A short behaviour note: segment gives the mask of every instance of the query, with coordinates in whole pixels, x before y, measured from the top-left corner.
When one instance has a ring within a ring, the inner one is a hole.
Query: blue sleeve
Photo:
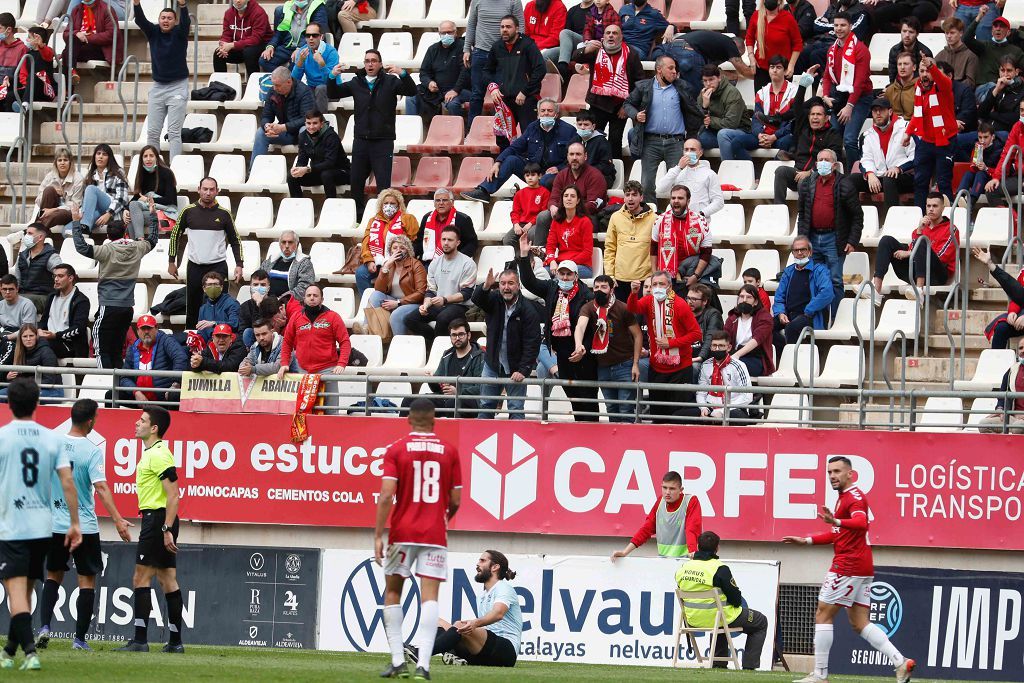
[[[312,16],[310,23],[318,23],[322,28],[322,30],[328,30],[328,21],[326,4],[322,4]]]
[[[336,49],[328,45],[328,49],[325,50],[326,58],[325,56],[324,76],[325,80],[330,77],[331,72],[335,66],[339,65],[340,57]]]
[[[90,461],[89,472],[90,480],[93,484],[105,480],[105,468],[103,452],[98,449],[94,449],[93,456]]]
[[[515,156],[526,157],[528,140],[525,130],[523,134],[516,138],[495,160],[500,163],[510,156]]]
[[[830,306],[834,297],[834,292],[831,280],[831,275],[828,267],[820,266],[812,269],[812,275],[814,282],[814,287],[817,291],[805,308],[805,313],[812,315],[824,310]],[[778,298],[778,290],[776,295]]]
[[[784,269],[782,277],[779,282],[776,292],[772,309],[773,316],[777,316],[785,312],[785,301],[789,283],[790,273],[790,268]]]
[[[304,75],[304,67],[301,67],[296,64],[293,67],[291,73],[292,77],[296,80],[301,80]]]
[[[240,304],[233,297],[228,303],[226,307],[226,318],[225,322],[231,326],[234,330],[238,330],[239,324],[239,320]]]
[[[183,346],[177,342],[172,338],[168,337],[164,341],[171,359],[172,365],[171,370],[182,371],[187,369],[189,361],[188,355]]]
[[[278,31],[277,28],[283,19],[283,7],[279,7],[274,10],[272,28],[273,32],[269,44],[275,47],[282,46],[289,36],[287,32]]]
[[[137,364],[136,345],[133,344],[126,353],[124,361],[124,369],[133,370],[137,370],[138,368]],[[122,377],[118,384],[121,387],[134,387],[137,385],[132,377]]]
[[[187,5],[180,8],[178,29],[186,41],[188,40],[191,24],[191,20]]]
[[[264,103],[260,121],[261,127],[276,120],[276,113],[271,100],[269,97]]]
[[[760,103],[755,103],[754,112],[751,123],[751,131],[754,135],[758,135],[764,131],[764,123],[759,119],[758,114],[763,114],[763,107]],[[781,131],[782,131],[781,127],[776,133],[777,137],[782,137]]]

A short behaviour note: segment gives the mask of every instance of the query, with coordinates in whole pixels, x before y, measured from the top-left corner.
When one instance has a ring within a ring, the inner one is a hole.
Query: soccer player
[[[82,544],[71,553],[66,546],[66,537],[70,523],[67,504],[63,495],[59,490],[59,477],[54,477],[53,485],[57,492],[53,498],[53,533],[46,562],[47,576],[42,590],[41,609],[41,627],[36,642],[37,649],[45,649],[50,639],[52,615],[58,598],[59,588],[65,573],[69,569],[68,562],[73,555],[78,579],[78,586],[76,630],[71,649],[92,651],[84,639],[94,614],[96,577],[103,569],[98,522],[95,510],[94,490],[111,516],[120,537],[125,541],[131,540],[128,528],[134,526],[122,517],[117,508],[105,479],[104,453],[86,437],[95,427],[98,404],[91,399],[79,399],[73,405],[71,411],[72,426],[65,440],[63,448],[69,459],[79,507],[82,535]]]
[[[136,482],[140,513],[142,517],[133,582],[134,590],[134,618],[135,634],[132,640],[116,651],[126,652],[148,652],[148,622],[152,607],[151,582],[155,575],[165,595],[168,617],[169,641],[161,650],[168,653],[184,653],[181,636],[183,600],[176,576],[176,559],[179,522],[177,515],[179,500],[178,478],[173,457],[163,440],[171,421],[170,414],[163,407],[147,406],[136,423],[136,437],[142,440],[145,448],[136,468]]]
[[[419,654],[414,679],[430,680],[429,667],[438,621],[438,595],[440,582],[447,580],[447,524],[457,511],[461,498],[461,474],[458,451],[433,433],[435,406],[429,399],[417,399],[411,404],[408,419],[411,429],[410,434],[390,445],[384,456],[383,473],[375,526],[375,560],[383,565],[386,579],[383,614],[385,630],[392,657],[391,665],[381,673],[381,678],[409,678],[409,673],[404,657],[402,632],[403,614],[400,600],[405,579],[411,578],[414,565],[420,581],[421,613],[415,644]],[[390,525],[386,561],[384,557],[383,532],[390,512]]]
[[[442,660],[446,663],[502,667],[511,667],[515,665],[522,635],[522,618],[518,595],[510,583],[517,573],[509,569],[509,563],[506,555],[494,550],[486,550],[481,555],[476,565],[475,581],[484,585],[484,590],[477,600],[477,610],[478,618],[459,621],[452,625],[440,619],[433,654],[444,653]]]
[[[35,422],[34,415],[39,399],[39,387],[32,379],[17,377],[8,387],[7,401],[13,417],[12,421],[0,429],[0,576],[8,597],[10,611],[9,640],[0,654],[0,669],[12,669],[17,648],[21,646],[25,655],[20,670],[37,670],[41,668],[32,634],[31,602],[35,580],[42,580],[46,555],[50,545],[52,522],[51,508],[53,475],[56,471],[67,503],[69,522],[65,542],[72,552],[81,544],[77,497],[69,462],[60,437]]]
[[[872,553],[867,541],[869,525],[869,506],[865,495],[853,483],[853,473],[851,460],[842,456],[829,458],[827,471],[832,488],[840,493],[834,514],[824,505],[817,517],[831,526],[831,530],[806,537],[786,536],[782,542],[794,544],[834,544],[833,562],[820,590],[815,618],[815,670],[795,683],[826,683],[828,679],[829,652],[832,644],[834,619],[841,607],[845,607],[852,627],[874,648],[892,661],[898,683],[908,683],[916,661],[904,657],[889,640],[883,631],[869,620],[870,592],[874,572]]]

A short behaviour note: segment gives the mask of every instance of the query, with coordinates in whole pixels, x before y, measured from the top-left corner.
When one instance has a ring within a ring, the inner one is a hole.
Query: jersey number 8
[[[23,482],[26,487],[34,487],[38,481],[38,477],[39,473],[38,469],[39,457],[38,452],[32,448],[26,448],[21,452],[22,472]]]
[[[413,502],[435,503],[439,501],[440,481],[440,463],[436,461],[417,461],[412,462],[414,470]]]

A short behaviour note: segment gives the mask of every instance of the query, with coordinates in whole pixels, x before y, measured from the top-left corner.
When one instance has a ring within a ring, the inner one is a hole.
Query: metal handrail
[[[30,53],[25,53],[17,63],[14,73],[14,82],[18,80],[22,67],[28,62],[29,70],[27,79],[28,87],[28,103],[22,101],[18,87],[13,87],[15,100],[20,109],[20,135],[26,139],[26,148],[22,156],[23,166],[27,176],[27,167],[31,159],[34,127],[34,111],[33,106],[35,101],[34,97],[35,91],[35,57]]]
[[[813,326],[805,326],[801,331],[797,341],[796,351],[794,353],[793,363],[794,375],[796,377],[798,386],[804,387],[802,377],[800,373],[799,364],[800,350],[803,340],[806,336],[810,336],[811,356],[811,371],[808,385],[805,387],[813,391],[815,370],[814,365],[814,352],[816,348],[814,330]],[[808,409],[813,420],[813,413],[814,405],[813,394],[808,396],[809,405]],[[799,415],[803,420],[803,395],[801,395],[800,402],[800,411]]]
[[[132,132],[129,139],[135,140],[137,131],[137,122],[139,97],[140,65],[138,58],[134,55],[128,55],[121,67],[118,73],[117,84],[117,97],[123,108],[122,121],[122,125],[123,131],[127,131],[128,115],[128,105],[123,96],[122,90],[127,70],[130,65],[134,65],[134,83],[132,101]]]
[[[1007,233],[1008,237],[1007,248],[1004,252],[1000,264],[1004,266],[1009,263],[1015,244],[1017,255],[1017,263],[1024,268],[1024,238],[1021,234],[1021,229],[1019,225],[1015,226],[1015,216],[1018,223],[1020,219],[1021,211],[1024,200],[1021,196],[1024,189],[1024,151],[1019,145],[1014,145],[1004,152],[1004,162],[1001,169],[1000,187],[1009,208]],[[1012,159],[1017,173],[1017,191],[1015,196],[1011,197],[1007,189],[1006,181],[1008,164]]]
[[[73,93],[69,97],[60,113],[61,131],[66,148],[70,150],[71,145],[67,133],[67,121],[68,113],[75,102],[79,104],[78,115],[78,130],[77,153],[77,168],[81,168],[82,162],[82,141],[84,134],[84,101],[80,93]]]
[[[106,3],[106,7],[111,21],[114,28],[112,32],[112,50],[110,64],[110,80],[114,81],[116,72],[116,62],[118,54],[119,25],[119,21],[110,3]],[[127,43],[126,37],[121,43],[126,47]]]
[[[21,213],[18,207],[18,193],[15,189],[16,186],[13,180],[11,169],[11,159],[13,154],[16,149],[20,149],[23,157],[26,141],[24,137],[18,136],[8,149],[5,161],[5,168],[8,185],[12,189],[11,202],[11,212],[10,223],[21,223]],[[21,197],[23,207],[26,203],[27,183],[23,177]]]
[[[872,280],[868,279],[859,286],[856,292],[853,326],[858,340],[858,345],[863,348],[864,336],[860,329],[857,312],[857,308],[863,301],[863,294],[865,287],[869,289],[870,297],[869,303],[871,327],[869,331],[868,360],[868,389],[874,385],[875,330],[877,326],[875,301],[875,297],[881,294],[875,290]],[[865,375],[862,367],[859,374],[863,379]],[[863,364],[863,353],[859,361]]]
[[[888,391],[893,392],[893,387],[889,375],[889,368],[888,357],[889,351],[894,341],[898,338],[901,340],[901,357],[902,361],[900,365],[901,375],[900,382],[901,404],[901,411],[903,406],[902,394],[905,392],[906,384],[907,337],[903,330],[897,329],[892,334],[884,347],[882,359],[883,369],[883,378],[886,384]],[[893,413],[895,409],[894,396],[890,396],[889,401],[889,407],[890,429],[893,425]]]

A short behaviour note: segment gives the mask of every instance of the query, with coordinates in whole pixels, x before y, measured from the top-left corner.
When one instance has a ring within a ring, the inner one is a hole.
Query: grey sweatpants
[[[184,79],[168,83],[156,83],[149,93],[148,112],[147,144],[160,148],[160,138],[166,117],[170,152],[171,159],[182,153],[181,129],[186,115],[189,98],[189,79]]]

